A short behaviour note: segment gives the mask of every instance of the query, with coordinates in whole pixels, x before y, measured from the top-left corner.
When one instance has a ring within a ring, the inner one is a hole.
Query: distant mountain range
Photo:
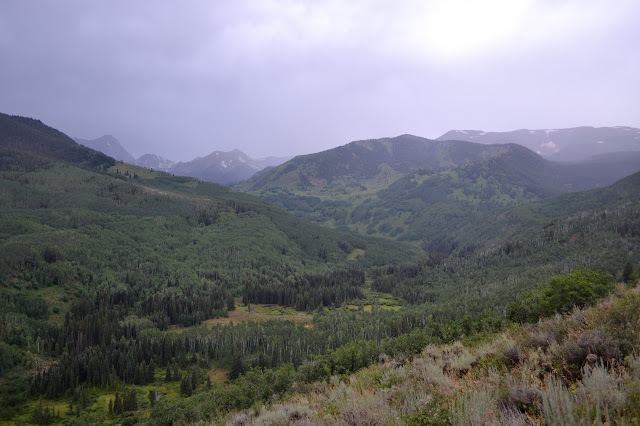
[[[91,140],[83,139],[74,137],[73,140],[77,143],[103,153],[119,161],[135,164],[135,158],[128,152],[122,146],[116,138],[111,135],[104,135],[104,136]]]
[[[272,167],[281,164],[291,158],[289,157],[270,157],[262,159],[253,159],[237,149],[229,152],[215,151],[204,157],[200,157],[185,163],[180,162],[174,165],[168,172],[180,175],[195,177],[203,181],[214,182],[221,184],[229,184],[244,181],[267,167]]]
[[[605,186],[640,169],[640,152],[614,153],[604,154],[576,163],[553,162],[518,144],[483,144],[464,141],[435,141],[409,135],[399,137],[355,142],[323,152],[297,157],[277,167],[259,174],[234,187],[260,196],[302,217],[342,229],[403,239],[427,241],[444,237],[477,213],[548,198],[559,194]]]
[[[194,177],[207,182],[212,182],[226,185],[243,181],[266,168],[278,166],[292,157],[269,157],[261,159],[254,159],[237,149],[229,152],[215,151],[205,157],[200,157],[188,162],[175,162],[155,154],[146,154],[136,159],[123,147],[116,138],[110,135],[106,135],[99,138],[91,140],[72,138],[77,143],[108,155],[116,160],[155,170],[167,172],[178,175]]]
[[[150,169],[161,171],[169,172],[176,163],[173,161],[167,159],[156,154],[145,154],[137,159],[133,164]]]
[[[436,139],[440,141],[453,140],[460,140],[485,144],[494,144],[515,143],[526,147],[546,158],[556,161],[580,161],[595,155],[614,152],[640,151],[640,129],[630,127],[619,126],[598,128],[590,127],[582,127],[563,129],[530,130],[526,129],[504,132],[489,132],[478,130],[452,130]]]

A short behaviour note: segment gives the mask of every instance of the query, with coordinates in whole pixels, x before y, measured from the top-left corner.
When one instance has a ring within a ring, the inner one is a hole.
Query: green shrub
[[[507,306],[507,316],[510,320],[518,322],[534,322],[543,317],[548,317],[558,313],[566,313],[577,307],[589,306],[610,293],[615,287],[616,283],[614,278],[609,274],[585,269],[581,269],[572,272],[565,276],[557,276],[553,277],[538,289],[527,293]]]
[[[437,394],[435,394],[433,398],[419,411],[411,415],[405,417],[406,424],[410,426],[447,426],[452,424],[451,419],[451,412],[447,407],[445,398]]]

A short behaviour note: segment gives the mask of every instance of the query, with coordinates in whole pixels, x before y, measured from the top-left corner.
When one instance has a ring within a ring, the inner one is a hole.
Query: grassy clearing
[[[351,303],[345,306],[346,309],[355,310],[362,309],[366,312],[371,312],[375,306],[376,308],[387,310],[398,310],[403,308],[403,301],[388,293],[378,292],[372,291],[368,286],[363,289],[363,291],[365,298],[355,303]]]
[[[352,261],[354,261],[364,256],[365,254],[365,250],[361,249],[355,249],[350,253],[348,254],[347,259],[347,260]]]
[[[236,306],[236,310],[228,312],[228,317],[213,318],[202,322],[201,327],[211,328],[212,326],[235,324],[254,321],[254,322],[274,320],[292,321],[298,323],[303,323],[308,327],[312,326],[313,315],[302,312],[299,312],[292,308],[278,305],[258,304],[251,304],[251,311],[249,312],[248,307],[244,305]],[[169,332],[182,332],[188,329],[188,327],[173,327],[167,330]]]
[[[213,318],[202,322],[201,327],[211,328],[212,326],[235,324],[254,321],[254,322],[274,320],[292,321],[296,323],[302,323],[308,328],[313,326],[313,315],[303,312],[297,311],[292,307],[270,304],[251,304],[250,311],[248,306],[241,304],[239,298],[236,302],[236,310],[228,312],[228,317]],[[365,298],[355,303],[351,303],[339,309],[344,309],[357,310],[362,308],[366,312],[371,312],[375,307],[386,310],[400,310],[403,306],[403,302],[399,299],[388,293],[370,291],[369,284],[363,290]],[[180,333],[188,329],[188,327],[172,327],[166,331]]]

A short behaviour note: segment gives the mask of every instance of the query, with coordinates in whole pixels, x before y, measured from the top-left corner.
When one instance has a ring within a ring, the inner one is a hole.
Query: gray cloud
[[[254,156],[307,153],[329,148],[354,140],[410,133],[433,138],[454,127],[502,130],[589,125],[640,125],[640,84],[640,52],[638,48],[640,5],[633,0],[544,2],[493,0],[478,2],[457,0],[441,1],[221,1],[102,1],[28,2],[11,0],[0,3],[0,108],[2,112],[37,117],[75,137],[92,138],[111,132],[135,155],[151,152],[184,161],[214,150],[239,148]]]

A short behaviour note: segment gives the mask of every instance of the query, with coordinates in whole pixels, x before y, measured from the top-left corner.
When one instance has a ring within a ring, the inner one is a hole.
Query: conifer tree
[[[629,285],[629,284],[633,284],[638,279],[636,274],[635,274],[633,265],[631,261],[627,261],[624,267],[623,272],[623,282]]]
[[[177,364],[174,364],[173,367],[173,380],[178,380],[180,379],[180,375]]]
[[[151,359],[148,365],[147,364],[145,381],[147,383],[153,383],[155,380],[155,366],[153,361],[153,357]]]
[[[183,396],[191,396],[193,391],[191,379],[190,374],[187,372],[183,377],[180,384],[180,391]]]
[[[229,379],[233,380],[237,378],[244,373],[244,369],[242,361],[242,357],[238,351],[234,349],[231,355],[231,366],[229,374]]]
[[[113,408],[113,412],[116,414],[122,414],[123,410],[123,402],[120,396],[118,391],[116,391]]]
[[[165,377],[164,380],[165,382],[169,382],[172,380],[171,369],[170,365],[168,364],[167,364]]]

